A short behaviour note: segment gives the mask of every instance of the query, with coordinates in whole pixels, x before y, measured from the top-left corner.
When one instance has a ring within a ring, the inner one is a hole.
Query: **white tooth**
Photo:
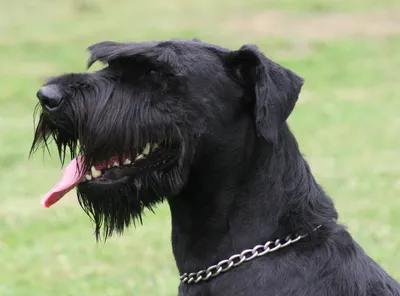
[[[153,149],[155,149],[159,148],[159,146],[156,142],[153,146]]]
[[[118,167],[120,165],[116,162],[113,162],[115,163],[111,166],[115,167]]]
[[[150,151],[150,145],[148,142],[142,153],[144,155],[148,155]]]
[[[137,160],[142,159],[145,157],[141,154],[140,154],[134,159]]]
[[[86,180],[90,181],[92,178],[92,176],[88,174],[86,175],[85,176]]]
[[[102,172],[101,174],[101,171],[96,170],[96,169],[93,165],[91,168],[91,174],[93,178],[97,178],[97,177],[101,176]]]
[[[127,165],[131,164],[131,160],[130,159],[126,159],[123,163],[123,165]]]

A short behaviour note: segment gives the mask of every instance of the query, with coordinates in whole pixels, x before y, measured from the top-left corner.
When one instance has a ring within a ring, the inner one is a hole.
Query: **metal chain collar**
[[[205,281],[229,270],[240,265],[245,262],[247,262],[259,257],[278,250],[282,248],[286,247],[300,240],[309,234],[299,235],[292,235],[292,234],[283,239],[278,239],[274,241],[269,241],[262,245],[257,245],[251,249],[247,249],[243,251],[239,254],[232,255],[229,259],[221,260],[218,264],[210,266],[206,269],[191,273],[185,273],[180,276],[180,281],[183,283],[193,284],[194,283],[198,283],[201,281]],[[314,231],[321,227],[321,225],[313,230]]]

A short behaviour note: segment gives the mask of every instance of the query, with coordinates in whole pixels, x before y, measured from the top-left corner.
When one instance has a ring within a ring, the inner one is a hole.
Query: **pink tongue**
[[[83,170],[80,172],[78,171],[78,167],[82,167],[83,161],[83,156],[79,156],[74,158],[70,164],[66,167],[64,172],[60,180],[44,197],[41,202],[42,205],[47,208],[51,206],[57,202],[67,193],[77,186],[80,182],[85,174]]]

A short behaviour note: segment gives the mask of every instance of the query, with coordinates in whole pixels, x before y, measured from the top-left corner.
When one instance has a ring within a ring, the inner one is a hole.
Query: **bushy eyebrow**
[[[158,43],[154,42],[138,43],[121,43],[108,41],[104,41],[93,45],[88,48],[90,55],[89,59],[87,63],[87,67],[90,68],[94,63],[98,61],[107,64],[111,63],[118,59],[122,59],[132,57],[139,55],[144,56],[149,55],[153,52],[155,47]]]
[[[152,66],[157,70],[162,70],[177,75],[181,75],[185,70],[184,64],[180,60],[180,55],[184,55],[186,48],[180,48],[179,44],[175,44],[168,41],[160,42],[120,43],[116,42],[104,41],[93,45],[88,48],[90,55],[87,65],[88,69],[97,61],[110,66],[122,66],[128,62],[133,63],[131,62]]]

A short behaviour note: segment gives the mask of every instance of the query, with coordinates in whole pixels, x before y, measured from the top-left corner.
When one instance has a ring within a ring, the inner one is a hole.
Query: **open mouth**
[[[91,166],[90,170],[87,171],[82,178],[80,184],[85,183],[114,183],[122,178],[134,175],[148,170],[162,168],[175,154],[170,151],[166,150],[162,144],[150,144],[149,142],[141,152],[134,156],[126,154],[121,157],[115,156],[110,159],[106,162],[101,163]]]
[[[117,155],[111,157],[108,161],[98,162],[93,165],[87,170],[83,170],[85,160],[84,156],[80,155],[73,159],[70,164],[66,167],[60,180],[44,197],[41,202],[44,207],[49,207],[57,202],[67,193],[78,186],[101,186],[105,189],[110,186],[123,182],[136,175],[156,170],[160,170],[170,165],[176,160],[177,152],[177,146],[166,145],[162,142],[160,143],[147,143],[140,153],[135,155],[129,154],[125,154],[121,156]]]

